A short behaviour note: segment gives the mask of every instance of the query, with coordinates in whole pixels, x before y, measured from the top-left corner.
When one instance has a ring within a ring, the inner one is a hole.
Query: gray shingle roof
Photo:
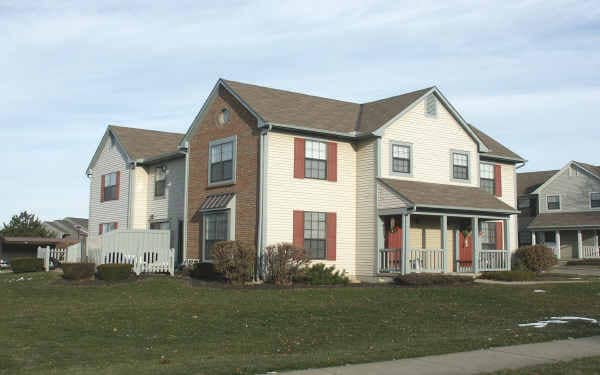
[[[158,156],[177,152],[179,142],[184,135],[180,133],[176,133],[134,128],[111,125],[109,125],[109,129],[113,132],[129,156],[134,160],[141,159],[150,158]]]
[[[532,229],[561,228],[593,227],[600,228],[600,212],[568,212],[562,213],[542,214],[535,217],[530,223],[527,228]]]
[[[547,170],[549,171],[526,172],[517,174],[517,192],[518,196],[526,195],[531,193],[553,176],[560,170]]]
[[[430,87],[396,96],[362,104],[332,99],[238,82],[227,80],[222,81],[232,90],[258,115],[266,122],[341,133],[349,133],[356,132],[368,134],[376,130],[407,108],[433,88]],[[521,157],[479,129],[469,125],[476,135],[490,151],[491,155],[522,161]]]
[[[467,210],[471,209],[485,211],[507,211],[514,212],[515,209],[481,188],[476,187],[453,185],[441,184],[383,178],[379,180],[392,189],[409,202],[416,206],[443,207]]]

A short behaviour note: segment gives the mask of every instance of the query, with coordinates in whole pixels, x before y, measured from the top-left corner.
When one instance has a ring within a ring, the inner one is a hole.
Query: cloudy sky
[[[369,101],[436,84],[466,119],[496,137],[530,161],[523,170],[559,168],[571,159],[600,164],[600,7],[596,1],[538,1],[512,2],[392,1],[231,1],[218,5],[196,1],[37,2],[0,1],[0,159],[4,161],[0,174],[0,223],[15,213],[28,208],[45,219],[88,215],[88,182],[84,171],[108,123],[112,124],[184,132],[219,77],[352,101]]]

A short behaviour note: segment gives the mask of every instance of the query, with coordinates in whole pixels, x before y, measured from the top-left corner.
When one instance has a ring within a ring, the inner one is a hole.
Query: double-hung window
[[[590,207],[593,208],[600,208],[600,192],[594,192],[590,193]]]
[[[453,179],[460,180],[469,180],[469,158],[468,153],[464,152],[452,152],[452,171]]]
[[[211,142],[209,146],[210,150],[209,171],[209,183],[222,183],[233,182],[235,179],[235,138],[228,138],[228,139]]]
[[[154,195],[156,197],[163,197],[165,196],[166,184],[166,172],[165,168],[161,166],[162,167],[157,167],[155,171],[155,176],[154,186],[155,184]]]
[[[496,193],[495,192],[494,166],[495,165],[484,163],[480,163],[480,187],[492,194]]]
[[[326,259],[326,213],[322,212],[308,212],[304,212],[304,247],[307,254],[311,259]]]
[[[549,195],[546,197],[547,203],[547,209],[550,210],[560,210],[560,195]]]
[[[482,222],[481,225],[481,230],[482,234],[481,239],[481,245],[483,250],[495,250],[497,246],[496,239],[496,222]]]
[[[229,240],[229,210],[225,211],[221,211],[208,213],[203,214],[204,226],[204,245],[203,247],[205,260],[212,260],[212,253],[214,246],[217,242]]]
[[[99,233],[102,234],[110,232],[117,229],[117,223],[115,222],[112,222],[108,223],[101,223]]]
[[[103,199],[104,201],[117,200],[117,173],[115,172],[104,175]]]
[[[392,172],[394,173],[411,174],[411,149],[409,145],[397,144],[392,144]]]
[[[323,179],[327,179],[327,146],[326,142],[323,142],[311,140],[305,140],[305,178]]]

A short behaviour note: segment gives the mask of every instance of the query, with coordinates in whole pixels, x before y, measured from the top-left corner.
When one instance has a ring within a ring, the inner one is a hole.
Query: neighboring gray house
[[[131,128],[109,125],[87,169],[87,174],[90,179],[89,243],[93,243],[101,234],[117,229],[169,229],[171,233],[171,246],[176,249],[177,256],[181,261],[183,245],[183,229],[185,194],[185,155],[179,152],[178,144],[183,134]]]
[[[71,217],[67,217],[61,220],[47,221],[43,222],[43,226],[48,230],[55,234],[56,238],[74,240],[80,240],[88,235],[88,219]]]
[[[560,259],[585,258],[595,258],[600,257],[598,242],[598,236],[600,232],[600,166],[572,161],[559,170],[522,173],[517,174],[518,197],[518,208],[521,212],[519,216],[519,245],[542,243],[552,248]]]

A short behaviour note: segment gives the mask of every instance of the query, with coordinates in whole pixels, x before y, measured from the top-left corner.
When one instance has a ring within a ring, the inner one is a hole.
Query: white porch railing
[[[446,251],[442,249],[409,249],[407,256],[407,272],[422,272],[427,273],[446,272]],[[402,249],[379,249],[379,273],[402,273]]]
[[[401,249],[379,249],[379,272],[384,273],[402,273],[401,253]]]
[[[408,272],[424,272],[429,273],[446,272],[446,251],[443,249],[410,249],[408,255]]]
[[[67,260],[68,249],[53,248],[49,246],[44,247],[37,247],[37,258],[38,258],[43,260],[43,266],[45,271],[49,271],[51,261],[53,261],[61,263]]]
[[[172,276],[174,275],[175,261],[175,249],[139,250],[128,253],[118,250],[96,249],[88,249],[87,254],[88,261],[95,263],[96,265],[125,263],[133,265],[133,270],[136,274],[147,273],[158,273],[167,272]]]
[[[583,246],[582,249],[582,258],[586,259],[587,258],[600,258],[600,248],[595,246]]]
[[[478,272],[493,271],[505,271],[510,270],[510,252],[507,250],[480,250],[478,258]]]

